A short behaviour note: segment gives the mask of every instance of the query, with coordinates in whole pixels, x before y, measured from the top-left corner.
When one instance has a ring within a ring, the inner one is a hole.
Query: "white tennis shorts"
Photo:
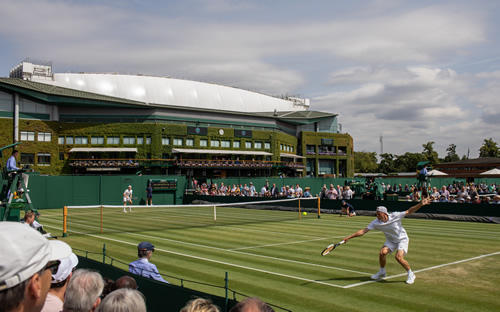
[[[395,250],[404,250],[405,254],[404,252],[405,256],[408,252],[409,243],[409,239],[404,239],[399,242],[400,243],[395,243],[388,240],[383,244],[387,247],[392,251],[388,254],[392,254]]]

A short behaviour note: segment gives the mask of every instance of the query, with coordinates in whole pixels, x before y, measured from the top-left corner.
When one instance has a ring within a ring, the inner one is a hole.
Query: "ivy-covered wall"
[[[16,147],[21,154],[30,153],[34,154],[34,169],[41,174],[55,175],[72,173],[72,168],[68,165],[73,156],[69,151],[75,147],[136,147],[138,151],[135,159],[162,159],[166,155],[173,159],[172,148],[238,150],[246,151],[245,142],[252,142],[252,150],[256,150],[254,146],[255,142],[262,142],[262,151],[272,153],[271,161],[280,161],[280,152],[287,152],[280,149],[282,145],[291,147],[295,153],[299,152],[298,147],[298,141],[296,137],[275,131],[252,130],[252,138],[240,137],[235,137],[235,129],[229,128],[224,128],[224,135],[219,133],[220,127],[209,127],[206,135],[193,135],[187,134],[187,125],[155,123],[65,123],[50,121],[20,119],[19,124],[19,131],[34,133],[34,141],[25,141]],[[2,147],[13,143],[13,119],[0,119],[1,134],[0,141]],[[51,154],[50,165],[42,165],[38,163],[37,153]],[[231,147],[211,147],[210,142],[213,140],[226,140],[231,141]],[[67,144],[67,139],[71,137],[75,143],[77,137],[85,137],[88,144]],[[50,133],[51,137],[50,141],[44,142],[38,140],[38,133]],[[104,137],[103,144],[91,144],[91,137]],[[119,144],[108,144],[107,137],[120,137]],[[135,137],[135,144],[124,144],[123,137]],[[193,139],[195,143],[191,146],[186,146],[186,139]],[[174,145],[174,139],[182,138],[182,145]],[[208,147],[200,146],[200,140],[208,140]],[[162,138],[167,138],[171,141],[167,145],[162,144]],[[137,144],[137,137],[143,137],[144,144]],[[235,140],[240,142],[240,148],[232,147]],[[125,153],[119,153],[118,158],[126,158]],[[264,148],[266,142],[270,143],[271,149]],[[4,156],[5,161],[10,155],[10,150]],[[63,144],[58,143],[60,138],[64,139]],[[106,158],[107,154],[102,153],[101,158]],[[152,144],[147,144],[149,137]],[[179,154],[180,158],[188,155]],[[232,155],[237,158],[240,155]],[[208,155],[209,160],[213,157]]]

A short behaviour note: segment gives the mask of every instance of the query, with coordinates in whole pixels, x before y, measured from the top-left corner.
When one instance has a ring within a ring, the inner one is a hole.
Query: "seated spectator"
[[[0,240],[2,243],[2,249],[0,255],[0,311],[4,312],[17,311],[33,311],[37,312],[41,311],[46,299],[51,283],[52,275],[57,272],[61,259],[69,257],[71,253],[71,247],[67,244],[63,242],[55,240],[48,240],[35,230],[16,222],[5,221],[0,223]]]
[[[43,230],[43,226],[38,222],[36,221],[35,217],[40,215],[37,213],[36,215],[33,211],[30,211],[26,212],[24,217],[21,221],[21,223],[22,223],[29,226],[38,231],[46,237],[50,237],[51,234]]]
[[[450,198],[449,202],[453,203],[457,203],[456,197],[451,195],[450,194]]]
[[[477,194],[474,198],[473,203],[478,204],[482,203],[481,202],[481,200],[479,196]]]
[[[149,263],[149,259],[150,259],[154,251],[154,245],[148,242],[141,242],[138,246],[138,255],[139,259],[134,261],[129,264],[129,272],[149,278],[151,278],[161,282],[168,283],[167,281],[163,279],[158,270],[155,264]]]
[[[63,308],[63,312],[94,312],[101,302],[101,298],[100,297],[104,287],[104,281],[102,277],[99,273],[85,269],[77,269],[74,273],[67,287]]]
[[[114,280],[105,277],[104,279],[103,277],[104,283],[104,287],[100,297],[101,299],[101,301],[114,290],[115,284]]]
[[[122,289],[122,288],[133,289],[133,290],[137,289],[137,284],[136,280],[132,277],[131,276],[125,275],[116,280],[116,281],[114,284],[113,290]]]
[[[312,193],[311,195],[310,191],[311,190],[310,187],[305,187],[305,191],[304,192],[303,197],[307,198],[311,198],[312,197]]]
[[[260,299],[256,297],[251,297],[245,299],[241,301],[233,307],[230,311],[231,312],[274,312],[274,310],[263,301]]]
[[[220,309],[215,305],[208,299],[198,298],[190,301],[179,311],[182,312],[220,312]]]
[[[52,280],[50,288],[44,305],[41,311],[44,312],[59,312],[63,310],[63,306],[65,293],[70,280],[75,269],[78,263],[78,257],[73,253],[67,258],[61,259],[59,267],[56,273],[52,275]]]
[[[439,198],[439,202],[448,202],[448,201],[445,195],[443,194],[441,194]]]
[[[492,200],[491,204],[500,204],[500,195],[495,195],[493,198],[493,202]]]
[[[146,312],[147,310],[145,300],[143,294],[139,291],[126,288],[122,288],[114,291],[109,294],[101,303],[97,308],[96,312]]]

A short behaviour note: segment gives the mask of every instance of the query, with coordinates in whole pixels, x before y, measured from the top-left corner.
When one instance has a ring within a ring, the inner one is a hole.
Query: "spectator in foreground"
[[[215,305],[208,299],[198,298],[190,301],[179,311],[182,312],[220,312],[220,309]]]
[[[116,280],[114,284],[113,290],[116,290],[124,288],[136,290],[134,289],[137,289],[137,284],[136,280],[132,277],[127,275],[125,275]]]
[[[230,311],[231,312],[274,312],[274,310],[263,301],[260,299],[256,297],[251,297],[245,299],[241,301],[233,307]]]
[[[67,288],[63,308],[63,312],[94,312],[101,302],[101,298],[100,297],[104,287],[104,281],[102,277],[98,272],[94,272],[86,269],[80,269],[75,271]]]
[[[134,261],[129,264],[129,272],[149,278],[151,278],[161,282],[168,283],[168,281],[164,280],[160,274],[155,264],[150,263],[149,261],[154,251],[154,245],[148,242],[141,242],[138,246],[138,255],[139,259]]]
[[[73,252],[69,257],[61,260],[59,267],[56,273],[52,275],[52,280],[50,288],[45,303],[43,307],[42,312],[59,312],[63,310],[63,306],[65,293],[68,285],[71,279],[73,272],[76,267],[78,263],[78,258]]]
[[[32,312],[39,312],[42,308],[46,299],[51,282],[52,274],[57,272],[60,259],[67,258],[71,253],[71,247],[64,242],[53,240],[49,241],[35,230],[18,222],[0,221],[0,240],[2,243],[2,251],[0,254],[0,311],[5,312],[15,311]]]
[[[147,312],[145,300],[143,294],[139,291],[126,288],[122,288],[114,291],[109,294],[105,298],[97,308],[96,312]]]

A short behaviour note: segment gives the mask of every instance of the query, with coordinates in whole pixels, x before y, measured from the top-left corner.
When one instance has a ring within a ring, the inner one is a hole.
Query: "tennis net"
[[[124,232],[140,232],[177,229],[195,227],[221,226],[237,224],[267,222],[275,222],[316,218],[320,213],[317,208],[317,198],[295,198],[291,199],[270,200],[233,203],[221,203],[195,202],[190,205],[125,206],[109,205],[83,206],[64,206],[64,214],[63,235],[67,237],[68,233],[79,234],[111,233]]]

